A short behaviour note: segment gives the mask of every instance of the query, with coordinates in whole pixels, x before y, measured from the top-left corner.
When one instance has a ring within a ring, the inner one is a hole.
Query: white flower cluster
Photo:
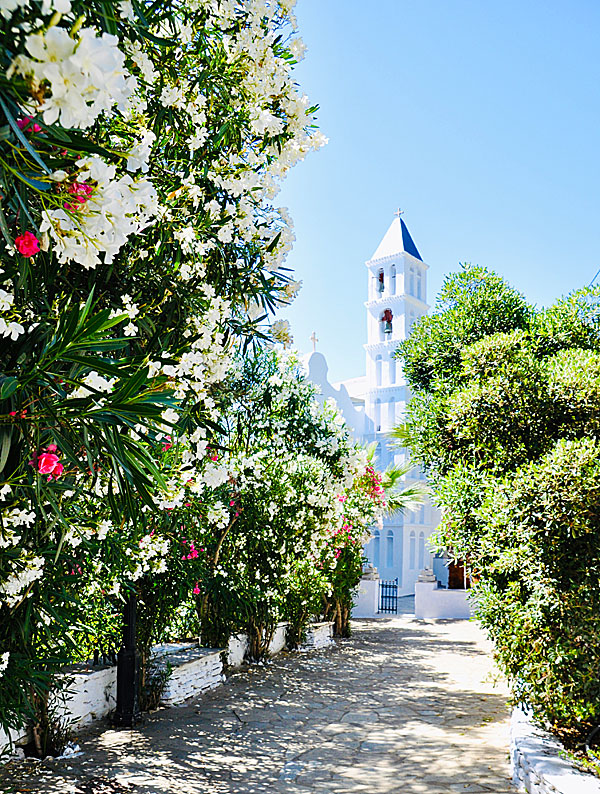
[[[55,11],[61,14],[68,14],[71,10],[71,0],[42,0],[41,15],[45,16]],[[23,8],[29,6],[29,0],[0,0],[0,13],[6,19],[10,18],[13,12],[19,8]]]
[[[10,608],[20,601],[25,590],[35,581],[39,579],[43,576],[44,566],[44,559],[35,555],[30,552],[22,552],[19,561],[19,571],[11,575],[4,583],[0,584],[0,595],[3,595],[3,600]]]
[[[283,343],[285,345],[291,344],[293,340],[291,333],[291,327],[289,321],[285,320],[276,320],[271,327],[271,333],[275,341]]]
[[[207,519],[209,523],[219,529],[223,529],[228,525],[230,518],[229,511],[222,502],[218,501],[214,505],[210,505],[207,512]]]
[[[4,673],[7,668],[10,656],[10,652],[6,651],[0,655],[0,678]]]
[[[6,319],[0,316],[0,335],[3,337],[10,337],[13,342],[17,340],[19,336],[25,332],[23,325],[13,319]],[[14,295],[6,290],[0,288],[0,312],[5,313],[11,312],[14,308]]]
[[[100,375],[96,372],[92,371],[85,376],[82,380],[82,385],[77,388],[71,393],[71,397],[76,398],[84,398],[89,396],[98,392],[106,393],[111,392],[117,379],[115,378],[108,380]]]
[[[169,540],[158,535],[150,533],[142,537],[138,545],[138,550],[134,557],[132,549],[127,550],[132,558],[133,566],[131,573],[131,578],[134,582],[145,574],[150,572],[159,573],[166,571],[167,567],[167,557],[170,545]]]
[[[136,92],[137,80],[125,69],[125,58],[118,46],[118,38],[105,32],[100,37],[93,28],[83,28],[74,39],[65,28],[53,26],[45,31],[29,35],[25,45],[30,57],[23,55],[17,56],[9,73],[15,71],[31,79],[33,92],[39,99],[44,123],[51,124],[58,122],[64,127],[85,129],[91,126],[102,112],[110,111],[115,105],[124,112],[127,100]]]
[[[35,523],[36,516],[34,512],[16,507],[11,507],[2,512],[2,525],[0,528],[0,549],[18,545],[22,535],[16,533],[13,528],[25,528],[31,526]]]
[[[83,185],[90,189],[89,198],[80,203],[71,204],[65,191],[64,209],[49,209],[42,212],[41,232],[48,231],[54,242],[54,249],[61,262],[75,261],[86,269],[93,268],[101,262],[99,254],[104,252],[104,261],[110,264],[131,235],[141,232],[154,218],[158,210],[158,202],[156,192],[151,182],[144,178],[133,179],[129,174],[116,179],[116,166],[108,164],[97,155],[79,159],[75,185]],[[66,182],[67,174],[59,171],[55,176],[56,181]]]

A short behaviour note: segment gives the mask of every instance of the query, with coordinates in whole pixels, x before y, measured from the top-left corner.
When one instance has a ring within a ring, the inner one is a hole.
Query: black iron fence
[[[398,610],[398,578],[391,580],[380,580],[379,587],[379,613],[397,614]]]

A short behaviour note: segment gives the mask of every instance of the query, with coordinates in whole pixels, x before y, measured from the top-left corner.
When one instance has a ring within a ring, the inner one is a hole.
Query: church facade
[[[394,355],[399,343],[410,334],[413,324],[428,311],[427,298],[427,266],[423,260],[401,216],[398,212],[371,258],[366,262],[367,282],[366,318],[367,322],[366,361],[366,375],[336,384],[328,383],[326,361],[321,353],[314,353],[306,359],[310,378],[320,386],[323,400],[333,396],[358,440],[376,445],[376,463],[382,470],[392,463],[401,464],[408,461],[408,450],[395,448],[388,436],[392,428],[403,421],[410,391],[402,370],[402,363]],[[382,579],[398,580],[398,593],[404,595],[412,594],[419,572],[433,563],[428,540],[439,521],[438,510],[428,501],[417,509],[386,518],[381,526],[372,528],[372,537],[365,549],[365,554],[378,570]],[[407,476],[407,482],[425,479],[420,467],[415,466]]]

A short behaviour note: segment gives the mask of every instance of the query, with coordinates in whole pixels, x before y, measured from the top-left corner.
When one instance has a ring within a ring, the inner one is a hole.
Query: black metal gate
[[[398,608],[398,578],[391,580],[380,580],[379,587],[379,613],[397,614]]]

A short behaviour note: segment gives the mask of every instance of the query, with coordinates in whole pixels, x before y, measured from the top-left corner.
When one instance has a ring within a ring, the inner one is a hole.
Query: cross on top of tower
[[[404,215],[404,211],[402,211],[399,207],[396,212],[393,214],[399,218],[403,213]]]
[[[319,341],[315,331],[314,330],[310,338],[313,343],[313,352],[316,352],[316,345],[318,341]]]

